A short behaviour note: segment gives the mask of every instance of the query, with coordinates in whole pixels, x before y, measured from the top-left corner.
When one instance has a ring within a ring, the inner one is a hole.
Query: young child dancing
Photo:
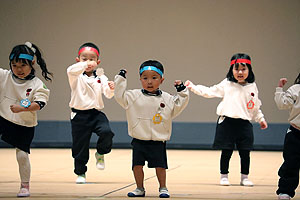
[[[86,174],[87,169],[86,165],[89,159],[89,148],[91,136],[93,132],[99,136],[97,143],[95,156],[97,161],[96,166],[99,170],[103,170],[105,168],[104,155],[110,152],[112,147],[112,139],[114,135],[110,127],[109,122],[105,114],[100,110],[104,108],[102,94],[109,99],[113,97],[114,93],[114,81],[108,81],[108,79],[104,74],[102,67],[95,70],[100,63],[99,54],[99,49],[94,43],[86,43],[81,45],[78,51],[78,55],[76,58],[76,63],[68,67],[67,71],[71,92],[71,99],[69,105],[72,111],[71,114],[72,142],[72,155],[74,159],[74,172],[77,176],[76,183],[81,184],[86,182]]]
[[[238,149],[241,161],[241,179],[240,184],[244,186],[253,186],[253,183],[248,178],[250,163],[250,151],[253,147],[254,136],[253,133],[253,127],[249,120],[254,120],[259,123],[262,129],[267,128],[267,123],[265,120],[261,110],[260,111],[261,102],[258,97],[258,90],[255,82],[255,77],[252,70],[250,57],[247,54],[239,53],[232,56],[229,70],[227,74],[227,78],[222,81],[218,84],[211,87],[207,87],[202,85],[195,85],[189,80],[184,83],[193,93],[208,98],[218,97],[223,99],[217,108],[217,115],[219,115],[213,147],[222,150],[220,162],[220,171],[221,175],[220,184],[226,186],[230,185],[228,178],[229,162],[235,147]]]
[[[128,134],[133,138],[131,143],[133,148],[133,160],[132,167],[137,187],[134,191],[128,193],[128,197],[145,197],[143,165],[144,166],[147,160],[149,168],[155,168],[159,184],[159,198],[169,198],[170,195],[166,186],[166,169],[168,169],[166,150],[166,141],[170,140],[172,125],[172,119],[179,115],[187,105],[189,100],[189,92],[180,80],[176,80],[174,84],[177,90],[177,95],[173,96],[159,89],[164,80],[164,70],[163,66],[160,62],[153,60],[146,61],[140,66],[139,71],[141,84],[143,89],[126,90],[127,85],[126,70],[121,70],[119,74],[115,76],[115,99],[126,111],[128,126]]]
[[[300,92],[300,72],[294,83],[286,92],[283,91],[283,87],[287,82],[287,78],[281,78],[275,93],[275,101],[279,109],[286,109],[290,111],[290,115],[288,119],[290,126],[285,137],[284,143],[283,154],[284,161],[279,170],[278,174],[280,177],[278,184],[279,188],[276,192],[279,200],[289,200],[295,196],[295,191],[298,186],[299,182],[300,156],[300,100],[299,96]]]
[[[10,70],[2,69],[0,67],[0,97],[1,101],[0,106],[0,131],[1,139],[16,148],[16,156],[19,167],[19,171],[21,182],[20,190],[16,197],[26,197],[30,196],[29,187],[31,168],[30,162],[28,154],[30,154],[30,146],[33,140],[35,127],[37,124],[37,115],[36,111],[41,110],[46,104],[49,98],[50,91],[46,86],[35,74],[34,65],[36,61],[42,71],[42,75],[47,81],[52,79],[47,75],[53,75],[48,70],[45,62],[38,47],[30,42],[26,42],[25,44],[18,45],[13,48],[9,56],[9,62]]]

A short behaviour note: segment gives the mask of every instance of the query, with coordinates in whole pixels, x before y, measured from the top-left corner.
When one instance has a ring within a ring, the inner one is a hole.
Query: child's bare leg
[[[157,167],[159,168],[154,168],[156,169],[156,173],[160,187],[161,188],[166,188],[166,170],[167,169],[163,168]]]
[[[143,186],[144,181],[144,177],[143,166],[141,165],[137,165],[133,167],[133,171],[137,187],[138,188],[144,188],[144,184]]]

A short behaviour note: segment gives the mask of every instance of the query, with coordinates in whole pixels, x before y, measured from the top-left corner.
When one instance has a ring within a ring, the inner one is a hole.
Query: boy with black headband
[[[105,114],[100,110],[104,108],[102,97],[102,93],[109,99],[113,97],[114,93],[114,83],[105,76],[102,68],[95,69],[100,63],[98,47],[92,43],[86,43],[79,47],[78,56],[76,59],[76,63],[68,67],[67,71],[69,82],[71,89],[71,100],[69,104],[72,111],[71,115],[72,135],[73,142],[72,147],[72,155],[74,159],[74,167],[75,165],[74,173],[78,175],[76,183],[85,183],[86,179],[85,174],[87,170],[86,164],[87,164],[89,157],[89,149],[90,139],[93,132],[98,135],[97,148],[96,146],[97,151],[95,155],[97,161],[96,166],[99,170],[103,170],[105,168],[104,159],[104,154],[110,153],[112,146],[112,139],[114,135],[110,127],[109,122]]]
[[[188,103],[189,97],[189,92],[180,80],[176,80],[174,84],[177,90],[178,94],[173,96],[159,89],[159,86],[163,83],[164,79],[163,75],[164,71],[163,65],[159,62],[154,60],[149,60],[140,65],[140,79],[143,89],[126,90],[127,82],[125,74],[126,74],[126,70],[121,70],[119,74],[115,76],[115,100],[126,110],[128,126],[128,133],[133,139],[131,143],[133,148],[133,160],[132,167],[137,187],[134,191],[128,193],[128,197],[145,197],[143,166],[147,160],[148,164],[148,168],[156,168],[156,173],[159,183],[159,198],[170,198],[166,185],[166,169],[168,168],[166,150],[166,141],[170,139],[172,126],[172,119],[179,115],[184,109]]]

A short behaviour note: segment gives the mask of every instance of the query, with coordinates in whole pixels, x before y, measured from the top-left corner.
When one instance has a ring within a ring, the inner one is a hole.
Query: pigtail
[[[299,73],[294,83],[295,84],[300,84],[300,73]]]
[[[32,44],[32,48],[34,48],[35,52],[34,52],[36,56],[37,60],[37,63],[40,67],[42,71],[42,75],[45,79],[47,82],[48,80],[52,81],[52,80],[48,75],[52,76],[53,78],[53,73],[49,72],[47,68],[46,64],[43,58],[42,57],[41,53],[38,47],[34,44]]]

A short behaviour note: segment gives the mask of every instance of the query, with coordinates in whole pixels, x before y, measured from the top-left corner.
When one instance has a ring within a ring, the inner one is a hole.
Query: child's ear
[[[101,61],[99,58],[97,61],[97,65],[99,65]]]
[[[80,62],[80,61],[79,57],[76,57],[75,61],[76,59],[76,62]]]
[[[161,85],[163,83],[164,79],[165,78],[161,78]]]
[[[32,63],[33,66],[35,64],[35,60],[33,60]]]

